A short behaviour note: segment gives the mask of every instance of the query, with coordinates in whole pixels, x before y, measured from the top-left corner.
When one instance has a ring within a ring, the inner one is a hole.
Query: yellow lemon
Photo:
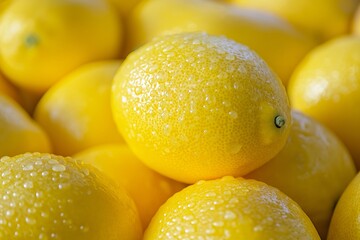
[[[332,132],[316,121],[296,111],[292,111],[292,117],[293,121],[287,143],[280,153],[263,166],[248,174],[245,178],[252,178],[266,183],[280,190],[297,202],[312,221],[317,229],[321,238],[325,240],[333,210],[336,203],[344,190],[351,180],[355,177],[356,171],[355,166],[346,148]]]
[[[11,3],[2,16],[0,23],[0,65],[4,73],[15,85],[36,92],[44,92],[53,84],[70,71],[82,64],[91,61],[114,58],[120,55],[122,35],[122,28],[116,10],[104,0],[89,0],[85,1],[73,0],[16,0]]]
[[[264,0],[227,0],[228,2],[236,4],[242,7],[249,7],[263,10],[271,12],[287,20],[296,26],[315,35],[320,38],[326,40],[349,32],[353,14],[359,1],[360,0],[318,0],[314,1],[310,0],[270,0],[272,1]]]
[[[191,183],[201,179],[210,179],[228,175],[243,175],[260,166],[277,154],[284,145],[287,138],[290,120],[290,112],[286,92],[281,82],[261,58],[248,48],[224,37],[213,36],[203,33],[183,33],[183,34],[163,36],[131,53],[124,61],[114,78],[112,104],[116,124],[131,148],[147,165],[164,175],[182,182]]]
[[[334,39],[318,47],[309,53],[296,69],[289,83],[288,92],[291,104],[296,109],[300,110],[313,117],[335,132],[348,148],[358,168],[360,167],[360,150],[359,146],[360,138],[359,132],[360,112],[358,105],[360,101],[360,37],[350,36],[346,36],[340,38]]]
[[[152,220],[145,233],[144,240],[179,239],[211,239],[218,240],[222,239],[237,240],[290,239],[306,239],[311,240],[320,239],[314,227],[308,217],[294,201],[278,190],[263,183],[254,180],[236,179],[232,177],[225,177],[221,179],[206,181],[201,181],[184,189],[173,196],[161,207]]]
[[[3,157],[0,161],[0,171],[2,183],[0,187],[1,196],[0,201],[1,206],[0,213],[0,239],[37,239],[98,240],[102,239],[113,240],[123,239],[128,240],[140,240],[142,233],[139,217],[135,205],[124,189],[117,186],[111,181],[93,168],[72,159],[48,154],[32,153],[28,153],[12,157]]]
[[[35,122],[31,118],[16,102],[9,98],[1,94],[0,95],[0,157],[5,156],[12,156],[26,152],[30,151],[49,152],[51,151],[50,141],[43,129]]]
[[[149,41],[156,36],[172,33],[199,31],[204,31],[210,34],[217,35],[223,35],[240,43],[247,45],[258,53],[280,77],[284,83],[286,83],[293,69],[303,57],[316,43],[313,39],[297,30],[285,21],[271,14],[265,12],[247,9],[238,9],[220,2],[205,0],[148,0],[142,2],[135,8],[128,21],[127,51],[132,50]]]
[[[20,102],[20,98],[18,90],[4,78],[2,74],[0,72],[0,94],[2,94],[6,95],[14,100],[18,102]]]
[[[360,239],[360,226],[359,222],[360,208],[359,201],[360,203],[360,175],[359,172],[351,182],[342,195],[336,206],[331,222],[328,235],[328,240],[355,240]]]
[[[82,66],[72,72],[63,79],[49,89],[39,102],[35,110],[35,119],[47,132],[53,144],[54,152],[61,155],[70,155],[89,147],[104,143],[123,142],[123,140],[116,128],[111,111],[110,100],[112,81],[115,74],[120,65],[120,61],[106,61],[102,62],[90,63]]]
[[[85,150],[75,155],[74,158],[90,164],[94,166],[110,177],[118,183],[124,186],[134,200],[138,208],[144,229],[146,228],[152,217],[164,202],[175,193],[185,187],[185,184],[180,183],[160,175],[144,165],[132,152],[126,145],[111,144],[113,145],[100,145]]]

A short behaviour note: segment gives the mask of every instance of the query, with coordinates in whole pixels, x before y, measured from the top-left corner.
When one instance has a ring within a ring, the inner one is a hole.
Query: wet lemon
[[[266,183],[280,190],[297,202],[312,221],[317,229],[322,239],[326,239],[326,236],[335,205],[345,188],[354,177],[356,173],[355,166],[348,151],[343,144],[332,132],[316,121],[296,111],[292,111],[292,117],[293,121],[287,143],[281,151],[272,160],[244,177],[248,178],[252,178]]]
[[[126,194],[125,190],[117,186],[89,165],[85,165],[72,159],[48,154],[29,153],[12,157],[5,157],[0,160],[0,171],[2,183],[0,187],[1,196],[0,201],[1,206],[0,213],[0,239],[57,239],[78,240],[82,239],[135,240],[141,240],[141,227],[137,210],[131,198]]]
[[[228,175],[243,175],[263,164],[279,152],[284,145],[287,138],[290,120],[290,112],[285,89],[281,82],[261,58],[248,48],[229,39],[200,33],[186,33],[182,34],[164,36],[140,48],[128,56],[121,66],[114,79],[112,105],[116,124],[131,148],[146,165],[167,176],[183,182],[192,183],[200,179],[210,179]]]
[[[331,40],[318,47],[309,53],[296,69],[289,83],[288,90],[290,101],[293,107],[313,117],[336,133],[345,144],[349,150],[358,168],[360,167],[360,147],[359,149],[360,136],[358,133],[360,129],[360,110],[357,105],[360,100],[360,36],[347,36]]]
[[[157,36],[172,33],[200,31],[204,31],[209,34],[225,36],[248,46],[258,53],[280,77],[285,84],[294,68],[303,57],[316,43],[311,37],[299,31],[285,21],[271,14],[265,12],[248,9],[242,9],[219,2],[206,0],[147,0],[139,3],[134,10],[129,18],[127,28],[129,32],[127,39],[127,51],[133,50]]]
[[[144,165],[132,152],[126,145],[111,144],[113,145],[100,145],[85,150],[75,155],[74,158],[90,164],[97,168],[117,182],[125,187],[137,205],[144,228],[146,228],[151,219],[160,206],[170,197],[175,193],[185,187],[185,184],[179,183],[163,176],[157,173]]]
[[[360,174],[358,173],[356,177],[352,181],[346,189],[337,204],[332,218],[327,239],[330,240],[355,240],[360,238],[360,225],[358,219],[359,219],[360,211],[359,200],[360,202]]]
[[[178,192],[165,203],[155,215],[145,233],[144,240],[179,239],[207,239],[252,240],[275,239],[320,239],[314,227],[308,217],[294,201],[278,190],[263,183],[254,180],[236,179],[232,177],[225,177],[221,179],[206,181],[201,181]]]
[[[70,71],[82,64],[91,61],[114,58],[120,55],[122,40],[122,28],[116,10],[104,0],[89,0],[85,1],[73,0],[16,0],[11,3],[3,14],[0,23],[0,65],[3,71],[15,85],[36,92],[43,93],[53,84]]]
[[[106,61],[102,62],[90,63],[82,66],[73,71],[49,89],[41,99],[35,110],[35,119],[47,132],[53,144],[54,152],[61,155],[70,155],[87,148],[93,146],[106,143],[123,142],[123,140],[116,128],[111,111],[110,100],[112,81],[115,74],[120,65],[120,61]]]
[[[319,0],[315,1],[309,0],[270,0],[272,1],[264,0],[227,0],[228,2],[236,4],[242,7],[250,7],[272,12],[287,20],[296,26],[315,35],[324,40],[332,38],[349,32],[352,16],[359,1],[357,0]]]
[[[4,95],[0,94],[0,157],[5,156],[12,156],[26,152],[30,151],[49,152],[51,151],[50,141],[44,130],[21,108],[15,101]]]

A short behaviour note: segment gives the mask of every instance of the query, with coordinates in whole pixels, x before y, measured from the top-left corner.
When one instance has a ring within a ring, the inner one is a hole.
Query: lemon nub
[[[274,120],[274,123],[277,128],[282,128],[285,124],[286,122],[284,117],[280,115],[277,115]]]

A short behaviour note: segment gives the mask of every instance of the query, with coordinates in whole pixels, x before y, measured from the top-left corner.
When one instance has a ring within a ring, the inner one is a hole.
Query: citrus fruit
[[[104,0],[90,0],[86,1],[72,0],[17,0],[11,2],[0,20],[0,66],[7,77],[17,86],[36,92],[44,92],[53,84],[70,71],[82,64],[91,61],[114,58],[120,55],[122,36],[122,29],[117,11]]]
[[[8,97],[4,95],[0,94],[0,157],[5,156],[12,156],[23,153],[29,151],[50,152],[51,150],[50,142],[48,137],[42,128],[35,122],[31,118],[15,101]]]
[[[166,34],[183,32],[204,31],[209,34],[225,36],[248,46],[258,53],[280,77],[285,84],[294,68],[307,52],[317,44],[313,38],[299,31],[285,21],[272,14],[261,11],[246,9],[240,9],[217,1],[201,0],[189,0],[185,1],[181,0],[147,0],[139,3],[135,8],[128,20],[127,28],[129,32],[127,39],[127,52],[135,49],[157,36]]]
[[[309,0],[274,0],[270,1],[264,0],[228,0],[228,2],[236,4],[242,7],[249,7],[263,10],[271,12],[287,20],[296,26],[312,33],[322,39],[326,40],[349,32],[351,22],[353,14],[359,1],[357,0],[319,0],[315,1]]]
[[[359,132],[360,110],[357,105],[360,101],[360,37],[350,36],[344,36],[344,37],[333,39],[316,48],[307,55],[297,68],[290,80],[288,88],[288,93],[292,106],[314,118],[335,132],[348,148],[358,168],[360,167],[360,149],[358,145],[360,138]]]
[[[95,62],[83,65],[70,73],[50,88],[40,100],[35,110],[35,119],[47,132],[53,144],[54,152],[61,155],[70,155],[89,147],[104,143],[123,142],[123,140],[116,128],[111,111],[110,100],[112,81],[115,74],[120,65],[120,61],[107,61],[103,62]]]
[[[331,222],[328,235],[328,240],[354,240],[360,238],[360,226],[358,221],[360,213],[360,208],[359,204],[360,200],[360,174],[358,173],[348,186],[342,195],[336,206]]]
[[[112,104],[115,122],[134,153],[147,165],[164,175],[182,182],[191,183],[201,179],[210,179],[228,175],[243,175],[263,164],[279,152],[285,143],[290,125],[290,112],[286,92],[281,82],[261,58],[248,48],[224,37],[213,36],[203,33],[184,33],[182,34],[163,36],[131,53],[124,61],[114,78],[112,100]]]
[[[146,166],[136,157],[126,145],[113,144],[109,145],[100,145],[82,151],[74,156],[74,158],[90,164],[97,168],[117,182],[125,187],[136,204],[139,211],[142,222],[142,226],[146,228],[151,219],[160,206],[172,195],[185,187],[185,184],[180,183],[165,177],[157,173]]]
[[[356,171],[354,163],[348,151],[343,144],[332,132],[316,121],[297,111],[292,111],[292,118],[293,120],[288,140],[284,147],[274,158],[264,165],[244,177],[247,178],[252,178],[266,183],[277,188],[297,202],[312,221],[317,229],[322,239],[326,239],[329,223],[336,203],[344,190],[351,180],[355,177]]]
[[[222,179],[202,181],[188,187],[175,194],[161,207],[152,220],[145,233],[144,240],[165,239],[214,239],[245,240],[280,239],[320,239],[314,227],[308,217],[294,201],[278,190],[263,183],[254,180],[236,179],[232,177],[223,177]]]
[[[0,213],[0,239],[60,239],[77,240],[104,239],[115,240],[119,239],[134,240],[140,240],[142,232],[137,210],[132,200],[127,194],[124,189],[117,186],[107,178],[93,168],[72,159],[48,154],[32,153],[28,153],[12,157],[3,157],[0,161],[0,171],[2,183],[0,187],[1,196],[0,201],[1,206]]]

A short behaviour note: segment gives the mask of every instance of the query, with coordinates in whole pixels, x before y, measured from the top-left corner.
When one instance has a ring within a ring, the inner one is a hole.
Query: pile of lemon
[[[0,5],[0,239],[27,240],[37,239],[80,240],[169,240],[174,239],[191,240],[241,240],[300,239],[357,240],[360,236],[360,150],[360,0],[116,0],[1,0]]]

